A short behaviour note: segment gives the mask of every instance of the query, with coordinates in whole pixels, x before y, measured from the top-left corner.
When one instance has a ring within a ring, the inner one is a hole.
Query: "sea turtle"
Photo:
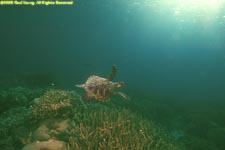
[[[112,81],[116,74],[116,67],[114,64],[112,67],[112,71],[109,77],[107,78],[100,77],[95,75],[90,76],[86,81],[84,84],[80,84],[75,86],[81,88],[83,88],[85,91],[85,95],[84,93],[83,99],[86,101],[93,98],[99,101],[105,102],[113,95],[119,95],[125,99],[128,99],[128,96],[120,92],[115,91],[114,88],[119,88],[123,86],[124,84],[124,82],[112,82]]]

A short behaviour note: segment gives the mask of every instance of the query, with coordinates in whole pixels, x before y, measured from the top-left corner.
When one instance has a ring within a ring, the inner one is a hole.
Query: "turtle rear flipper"
[[[129,100],[129,97],[125,94],[121,92],[115,92],[115,94],[120,96],[127,100]]]

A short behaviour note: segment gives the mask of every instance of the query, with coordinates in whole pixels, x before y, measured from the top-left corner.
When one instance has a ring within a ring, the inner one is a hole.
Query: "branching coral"
[[[74,122],[71,128],[70,132],[71,134],[69,140],[69,145],[70,149],[82,150],[83,149],[96,149],[101,150],[110,149],[122,149],[120,150],[137,149],[139,150],[144,149],[168,149],[172,150],[177,149],[176,145],[172,144],[168,136],[153,124],[153,123],[141,118],[125,109],[111,109],[102,109],[91,111],[85,112],[83,115],[83,119],[78,122]]]
[[[45,119],[57,117],[69,117],[67,116],[76,112],[78,113],[78,110],[82,108],[81,98],[74,92],[67,91],[61,90],[49,90],[39,99],[38,103],[33,106],[32,107],[32,113],[34,118],[39,120],[40,118],[41,120]]]

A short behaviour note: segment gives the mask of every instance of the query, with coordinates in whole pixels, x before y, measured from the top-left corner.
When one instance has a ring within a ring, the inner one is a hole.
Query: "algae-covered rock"
[[[50,150],[52,149],[56,150],[59,149],[59,150],[63,149],[66,144],[64,144],[68,141],[69,135],[68,131],[67,133],[69,126],[69,120],[59,119],[50,119],[48,120],[42,121],[38,127],[29,133],[32,133],[26,136],[26,138],[21,139],[23,144],[24,145],[25,145],[23,149],[35,149],[33,150],[46,149]]]
[[[49,134],[49,128],[44,124],[42,125],[35,130],[32,135],[33,142],[34,141],[46,141],[50,139],[51,137]]]
[[[22,148],[22,150],[64,150],[66,149],[66,145],[65,142],[56,140],[48,140],[50,141],[38,142],[34,142],[30,144],[29,144]]]
[[[51,119],[43,122],[32,134],[32,140],[35,141],[46,141],[50,139],[66,140],[68,140],[68,135],[69,135],[67,131],[68,131],[69,125],[69,121],[67,118],[66,120],[62,119]]]

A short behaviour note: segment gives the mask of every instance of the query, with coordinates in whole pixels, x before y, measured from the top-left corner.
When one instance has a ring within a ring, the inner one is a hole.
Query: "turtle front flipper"
[[[109,81],[112,81],[114,78],[116,74],[117,69],[116,65],[112,65],[112,69],[111,73],[108,78]]]
[[[129,97],[125,94],[121,92],[115,92],[115,94],[120,96],[127,100],[129,100]]]
[[[88,101],[90,99],[90,95],[89,94],[85,92],[84,96],[83,94],[83,99],[84,101]]]

